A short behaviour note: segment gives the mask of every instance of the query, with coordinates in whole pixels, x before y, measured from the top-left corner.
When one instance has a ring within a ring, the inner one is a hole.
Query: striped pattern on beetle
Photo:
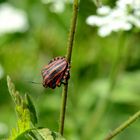
[[[70,77],[70,65],[67,61],[65,57],[57,57],[53,59],[52,59],[47,66],[44,67],[41,72],[42,73],[43,81],[43,85],[46,89],[48,87],[53,89],[57,86],[60,87],[62,83],[63,84],[67,84],[63,82],[67,81]]]

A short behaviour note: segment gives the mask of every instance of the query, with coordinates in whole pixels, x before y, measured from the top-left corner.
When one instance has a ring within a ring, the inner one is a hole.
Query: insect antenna
[[[27,81],[30,83],[37,84],[41,84],[43,83],[31,81]]]

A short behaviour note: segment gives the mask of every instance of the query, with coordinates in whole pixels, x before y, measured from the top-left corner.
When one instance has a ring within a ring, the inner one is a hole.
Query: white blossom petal
[[[19,32],[23,32],[27,30],[29,26],[28,24],[27,17],[26,13],[24,11],[17,9],[13,7],[9,4],[7,3],[3,3],[5,4],[1,4],[0,7],[0,35],[7,33]]]
[[[132,3],[133,8],[137,10],[138,9],[140,9],[140,0],[133,0],[133,5]]]
[[[64,3],[62,1],[58,1],[54,3],[53,3],[51,7],[50,8],[52,12],[58,13],[62,13],[63,12],[65,7],[64,8]]]
[[[51,4],[50,9],[52,12],[58,13],[62,13],[63,12],[65,8],[65,4],[67,3],[71,3],[74,1],[72,0],[41,0],[43,4]]]
[[[120,9],[125,9],[128,5],[132,5],[134,0],[119,0],[116,2],[116,6]]]
[[[105,26],[103,26],[99,28],[98,33],[101,37],[105,37],[111,34],[112,30],[111,32],[111,28],[107,25]]]
[[[133,24],[135,26],[140,28],[140,19],[131,15],[129,16],[128,17],[129,22]]]
[[[108,16],[110,16],[108,17],[113,19],[114,17],[114,19],[123,17],[124,18],[127,14],[128,13],[124,10],[118,9],[113,9]]]
[[[95,25],[98,26],[102,25],[102,18],[97,16],[89,16],[86,20],[86,22],[88,25],[95,26]]]
[[[102,6],[102,7],[97,9],[97,13],[100,15],[106,15],[110,13],[111,9],[109,6]]]
[[[116,31],[116,32],[120,30],[130,30],[132,27],[133,26],[129,23],[125,21],[121,20],[114,20],[114,22],[113,20],[111,24],[110,22],[110,29],[111,27],[112,31]]]
[[[138,9],[134,11],[134,15],[138,17],[139,17],[140,20],[140,9]]]

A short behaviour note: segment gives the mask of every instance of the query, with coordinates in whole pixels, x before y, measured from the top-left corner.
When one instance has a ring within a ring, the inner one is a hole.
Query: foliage
[[[7,76],[7,82],[9,90],[10,93],[12,97],[15,104],[15,108],[17,113],[18,118],[17,123],[17,129],[13,129],[12,131],[11,138],[10,136],[9,140],[13,140],[17,138],[16,137],[25,131],[31,128],[30,123],[31,118],[30,115],[30,111],[27,106],[27,105],[24,100],[20,95],[18,91],[15,90],[15,87],[11,80],[9,76]],[[35,113],[34,115],[36,115]]]
[[[30,129],[30,131],[26,131],[17,137],[16,140],[30,140],[28,139],[37,140],[66,140],[58,133],[50,131],[48,128],[41,128],[39,129]]]
[[[20,95],[18,91],[16,91],[15,87],[11,80],[9,76],[7,76],[7,82],[9,91],[12,97],[15,104],[15,107],[18,118],[17,121],[17,128],[12,129],[12,133],[8,140],[30,140],[28,139],[37,140],[54,140],[52,139],[59,140],[64,140],[60,134],[55,132],[50,131],[48,128],[36,128],[35,125],[37,122],[37,118],[35,108],[28,94],[25,94],[25,98],[24,98]]]

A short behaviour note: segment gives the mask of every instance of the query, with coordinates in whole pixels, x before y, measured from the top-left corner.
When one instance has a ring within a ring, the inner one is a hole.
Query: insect
[[[70,77],[70,65],[65,57],[55,57],[57,58],[52,59],[47,66],[44,67],[41,72],[42,73],[43,81],[43,85],[46,89],[48,87],[54,89],[56,86],[60,87],[62,83],[63,84],[68,84],[66,83],[67,81]]]

